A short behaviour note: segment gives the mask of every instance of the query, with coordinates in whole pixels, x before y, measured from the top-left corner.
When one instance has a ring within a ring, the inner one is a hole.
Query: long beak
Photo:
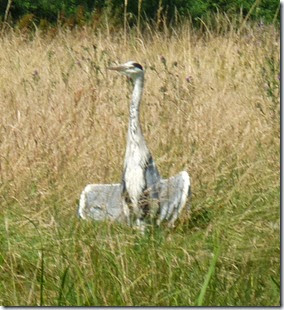
[[[107,67],[108,70],[123,71],[126,69],[124,65],[117,65],[119,66],[115,66]]]

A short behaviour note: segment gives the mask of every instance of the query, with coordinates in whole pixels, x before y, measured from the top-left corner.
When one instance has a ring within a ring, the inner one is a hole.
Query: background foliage
[[[101,15],[102,11],[118,23],[123,20],[124,13],[127,12],[127,17],[130,24],[135,24],[139,15],[146,19],[157,20],[162,16],[167,22],[175,22],[177,14],[181,17],[191,17],[194,23],[197,23],[199,18],[203,19],[208,18],[213,14],[218,13],[225,13],[230,16],[242,13],[245,17],[248,13],[252,19],[270,23],[274,20],[279,19],[279,1],[275,0],[236,0],[230,0],[226,1],[222,0],[159,0],[154,1],[148,0],[139,0],[135,1],[119,0],[41,0],[11,0],[9,19],[12,22],[17,22],[27,14],[36,23],[44,22],[54,23],[58,21],[65,23],[67,19],[69,24],[81,24],[87,21],[89,22]],[[3,21],[5,12],[7,6],[8,0],[0,0],[0,13]],[[123,9],[126,4],[126,11]]]

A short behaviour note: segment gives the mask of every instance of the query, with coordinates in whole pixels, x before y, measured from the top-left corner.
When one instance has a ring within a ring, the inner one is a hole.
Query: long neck
[[[130,116],[129,121],[128,138],[129,142],[135,142],[140,143],[145,140],[144,139],[140,124],[139,113],[140,104],[143,91],[144,81],[144,76],[142,75],[138,77],[137,77],[134,82],[134,86],[130,107]]]

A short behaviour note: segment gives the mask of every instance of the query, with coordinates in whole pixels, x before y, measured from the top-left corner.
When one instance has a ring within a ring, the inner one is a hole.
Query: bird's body
[[[141,65],[132,61],[125,63],[125,64],[108,68],[111,70],[115,70],[131,78],[134,85],[129,111],[129,122],[127,138],[127,143],[124,161],[124,166],[121,184],[107,184],[99,185],[91,184],[86,186],[81,195],[78,212],[81,218],[89,217],[96,220],[111,219],[120,221],[125,220],[130,224],[135,220],[136,224],[141,227],[145,216],[151,212],[151,201],[157,201],[158,209],[154,211],[158,225],[165,220],[169,221],[169,225],[173,226],[180,213],[186,204],[186,200],[190,192],[190,179],[188,173],[184,171],[168,179],[162,179],[155,163],[146,143],[140,124],[139,115],[139,111],[144,85],[144,71]]]
[[[138,222],[143,218],[148,207],[143,201],[145,201],[144,192],[146,189],[152,186],[160,180],[160,176],[146,143],[140,124],[139,111],[144,84],[144,74],[143,70],[140,70],[141,65],[138,69],[138,73],[133,74],[134,87],[129,110],[129,122],[127,139],[127,143],[124,162],[124,167],[122,179],[122,184],[123,186],[122,191],[124,207],[129,216],[129,210],[126,209],[130,207]]]

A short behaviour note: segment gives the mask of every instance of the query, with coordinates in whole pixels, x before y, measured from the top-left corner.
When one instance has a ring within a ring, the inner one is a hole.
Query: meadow
[[[280,68],[280,32],[272,25],[245,25],[240,29],[223,19],[217,29],[198,31],[186,23],[174,29],[165,26],[162,31],[149,26],[144,32],[116,30],[111,27],[95,30],[90,27],[70,30],[60,29],[53,33],[7,31],[0,37],[0,204],[0,304],[7,306],[121,306],[125,305],[146,306],[280,306]],[[77,205],[80,193],[87,183],[115,183],[120,181],[126,142],[129,100],[132,87],[128,79],[106,70],[107,65],[134,60],[145,66],[145,88],[141,110],[141,121],[146,140],[162,176],[169,177],[184,169],[190,174],[192,182],[192,196],[189,210],[183,213],[175,228],[150,226],[145,236],[122,224],[106,222],[100,223],[78,220]]]

